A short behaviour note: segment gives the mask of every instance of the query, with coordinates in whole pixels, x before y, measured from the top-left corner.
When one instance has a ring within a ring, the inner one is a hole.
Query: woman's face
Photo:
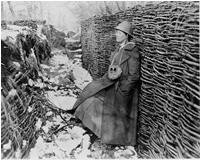
[[[116,34],[115,32],[116,36],[116,41],[119,42],[123,42],[127,37],[127,35],[123,32],[119,30],[116,30]]]

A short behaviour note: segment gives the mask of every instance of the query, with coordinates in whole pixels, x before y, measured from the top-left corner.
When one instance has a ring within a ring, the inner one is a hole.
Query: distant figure
[[[48,32],[48,26],[46,24],[46,20],[44,20],[43,23],[42,30],[41,28],[41,33],[45,35],[47,39],[49,39]]]
[[[100,139],[101,143],[119,145],[132,146],[136,145],[137,128],[138,106],[138,101],[140,81],[139,82],[140,74],[140,55],[138,49],[134,43],[130,41],[132,37],[132,26],[128,21],[124,21],[116,27],[116,39],[119,45],[116,49],[112,54],[110,58],[110,65],[107,73],[99,80],[93,81],[86,86],[74,105],[71,114],[74,110],[74,115],[81,120],[84,125],[88,128]]]
[[[26,59],[27,64],[29,65],[30,69],[33,73],[33,77],[36,78],[38,77],[38,72],[40,69],[40,65],[37,59],[33,48],[31,48],[30,51],[30,53]]]

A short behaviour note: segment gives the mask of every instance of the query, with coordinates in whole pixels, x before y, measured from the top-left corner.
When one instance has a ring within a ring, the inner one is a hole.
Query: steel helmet
[[[115,27],[115,29],[120,30],[124,32],[133,37],[132,32],[133,30],[130,22],[126,21],[121,22],[120,25],[119,23],[117,27]]]

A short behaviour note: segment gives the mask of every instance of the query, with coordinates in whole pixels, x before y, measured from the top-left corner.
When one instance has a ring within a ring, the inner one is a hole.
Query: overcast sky
[[[47,20],[48,25],[49,24],[52,24],[57,27],[59,28],[61,26],[67,30],[77,30],[79,26],[77,24],[77,19],[75,15],[69,9],[72,2],[68,1],[41,1],[43,8],[43,19]],[[12,2],[14,12],[17,14],[21,13],[23,16],[23,14],[27,14],[27,8],[24,4],[24,1],[11,1],[11,4]],[[8,5],[6,1],[4,1],[4,11],[6,15],[6,18],[7,20],[12,19],[12,18]],[[39,13],[37,13],[37,18],[39,19],[41,18]],[[37,3],[39,3],[39,1],[34,1]],[[49,11],[49,15],[48,13]]]

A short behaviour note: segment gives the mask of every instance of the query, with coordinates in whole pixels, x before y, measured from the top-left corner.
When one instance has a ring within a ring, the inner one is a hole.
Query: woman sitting
[[[116,49],[112,54],[110,58],[111,63],[109,67],[108,71],[100,80],[93,81],[86,86],[77,100],[73,107],[75,116],[100,139],[101,143],[119,145],[129,145],[133,146],[136,145],[137,126],[138,108],[138,97],[140,70],[140,56],[137,48],[134,43],[130,41],[132,37],[132,29],[131,25],[128,21],[124,21],[116,27],[116,39],[119,45]]]

